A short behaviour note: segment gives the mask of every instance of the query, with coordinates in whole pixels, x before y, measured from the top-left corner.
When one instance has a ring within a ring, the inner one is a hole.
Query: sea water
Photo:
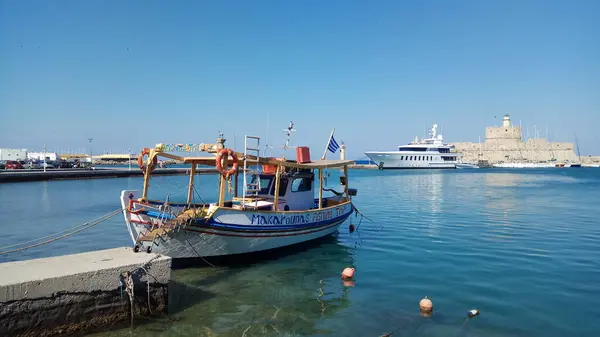
[[[350,170],[350,186],[359,189],[354,201],[363,216],[354,216],[341,227],[337,236],[250,262],[234,265],[198,266],[173,271],[168,317],[158,319],[136,319],[134,326],[94,335],[99,337],[144,335],[165,336],[376,336],[391,332],[395,336],[598,336],[600,330],[600,170],[581,168],[551,169],[486,169],[439,171],[398,171]],[[121,189],[141,188],[141,177],[127,178],[0,184],[0,248],[54,233],[88,221],[119,208],[119,196]],[[116,217],[84,232],[46,245],[0,256],[0,262],[58,255],[132,245],[121,217]],[[171,200],[184,199],[187,176],[157,176],[151,180],[151,198],[163,198],[172,191]],[[206,202],[216,199],[217,176],[213,175],[198,175],[198,194]],[[425,295],[433,301],[434,310],[430,318],[419,314],[419,302]],[[342,282],[339,274],[347,265],[357,268],[353,282]],[[339,188],[339,170],[330,170],[327,187]],[[467,318],[470,309],[479,309],[479,316]],[[357,229],[352,234],[347,228],[351,222]]]

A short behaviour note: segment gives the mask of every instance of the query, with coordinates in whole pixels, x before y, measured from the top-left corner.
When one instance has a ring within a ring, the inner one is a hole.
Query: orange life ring
[[[226,178],[234,174],[236,171],[238,167],[238,158],[234,152],[230,149],[225,148],[219,151],[216,158],[216,167],[219,172]],[[232,157],[232,163],[233,161],[232,167],[228,170],[226,171],[222,166],[222,157],[223,155],[227,155]]]
[[[138,156],[137,161],[139,167],[145,174],[146,167],[144,163],[144,156],[146,155],[150,155],[150,149],[148,148],[143,148],[143,149]],[[157,164],[158,160],[157,156],[154,156],[153,161],[152,159],[152,164],[150,167],[150,172],[154,169]]]

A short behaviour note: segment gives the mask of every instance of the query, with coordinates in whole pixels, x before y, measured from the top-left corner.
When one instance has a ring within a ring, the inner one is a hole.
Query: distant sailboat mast
[[[581,164],[581,158],[580,151],[578,146],[578,142],[576,134],[574,134],[575,139],[575,143],[576,147],[577,155],[579,161]]]

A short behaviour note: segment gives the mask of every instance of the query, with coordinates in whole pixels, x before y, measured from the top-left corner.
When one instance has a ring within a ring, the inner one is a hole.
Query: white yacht
[[[368,151],[364,153],[377,165],[379,169],[444,169],[449,168],[453,169],[457,168],[458,158],[463,155],[456,152],[454,145],[446,144],[443,143],[443,138],[441,134],[437,135],[437,124],[434,124],[429,133],[430,138],[421,139],[420,143],[417,136],[413,142],[406,145],[398,146],[398,151]]]

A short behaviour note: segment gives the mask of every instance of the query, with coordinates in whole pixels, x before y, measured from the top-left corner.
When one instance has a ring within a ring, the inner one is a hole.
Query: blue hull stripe
[[[295,225],[242,225],[222,223],[214,221],[207,223],[201,220],[193,222],[190,227],[210,229],[218,229],[234,231],[253,232],[270,232],[293,231],[299,231],[327,226],[339,221],[344,221],[353,213],[351,212],[340,216],[325,220]],[[141,214],[145,214],[153,218],[159,218],[160,213],[152,211],[142,211]]]
[[[343,221],[347,219],[351,214],[351,211],[349,213],[330,219],[303,224],[293,225],[241,225],[222,223],[213,221],[208,224],[208,226],[201,223],[195,223],[194,226],[199,227],[223,229],[242,231],[259,231],[263,232],[276,231],[285,231],[304,230],[327,226],[336,222]]]

